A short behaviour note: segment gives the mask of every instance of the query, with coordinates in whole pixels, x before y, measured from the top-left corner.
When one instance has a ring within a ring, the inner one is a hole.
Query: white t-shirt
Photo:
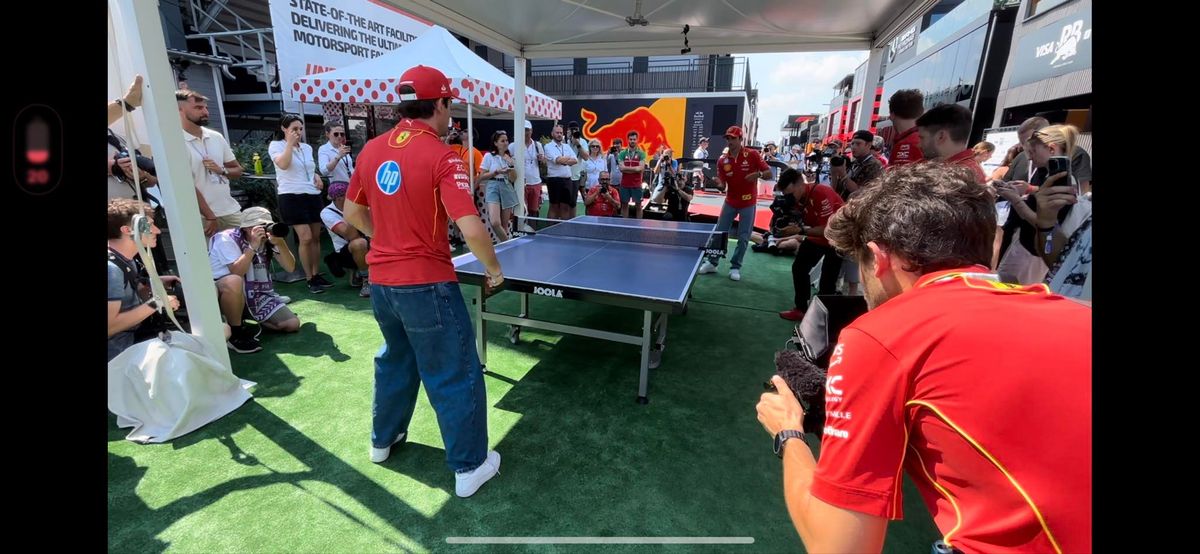
[[[584,162],[589,156],[589,147],[586,140],[578,139],[576,142],[578,146],[575,152],[576,157],[580,162],[570,167],[571,169],[571,177],[573,181],[577,181],[585,173],[586,169]]]
[[[345,222],[343,214],[337,208],[335,204],[331,203],[321,211],[321,219],[328,230],[336,253],[340,251],[349,243],[346,239],[334,231],[334,227],[339,223]]]
[[[339,161],[331,172],[325,171],[328,166],[338,155],[338,149],[328,142],[327,142],[318,149],[318,168],[322,174],[330,178],[330,183],[340,181],[349,183],[354,167],[353,155],[348,154]]]
[[[191,159],[190,167],[195,186],[202,194],[214,214],[219,217],[240,213],[242,207],[232,196],[230,192],[229,179],[224,175],[210,172],[204,167],[203,158],[209,158],[221,166],[236,159],[225,138],[218,132],[202,127],[202,139],[197,137],[181,129]]]
[[[551,141],[544,146],[545,154],[547,161],[547,177],[554,178],[566,178],[570,179],[572,175],[571,166],[558,164],[555,160],[560,157],[564,157],[574,159],[578,159],[574,150],[569,143],[565,141],[561,143]]]
[[[607,160],[605,156],[599,156],[601,157],[589,158],[584,163],[587,174],[587,186],[591,187],[599,184],[599,174],[600,172],[609,170]],[[611,179],[611,171],[610,176]]]
[[[500,172],[491,179],[507,180],[508,163],[502,157],[491,153],[488,153],[484,155],[481,165],[482,172],[486,173],[496,171]]]
[[[525,182],[526,186],[540,185],[542,182],[537,157],[543,150],[540,142],[533,140],[530,144],[526,145],[525,166]],[[517,147],[516,143],[510,143],[509,148],[509,152],[511,156],[516,157]]]
[[[210,266],[215,280],[231,274],[229,265],[235,263],[243,253],[228,231],[222,231],[213,235],[209,242],[209,250]]]
[[[276,178],[279,194],[317,194],[321,192],[313,185],[316,168],[316,164],[311,146],[302,142],[299,146],[299,153],[293,148],[291,152],[292,160],[290,165],[286,170],[280,169],[276,164]],[[270,143],[268,153],[273,161],[288,149],[286,141],[278,140]]]

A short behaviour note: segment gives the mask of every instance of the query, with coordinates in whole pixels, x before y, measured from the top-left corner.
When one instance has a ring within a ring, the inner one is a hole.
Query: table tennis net
[[[601,223],[564,221],[537,231],[539,235],[556,236],[602,240],[697,248],[704,248],[708,246],[712,235],[710,231],[632,227],[617,225],[609,225]]]

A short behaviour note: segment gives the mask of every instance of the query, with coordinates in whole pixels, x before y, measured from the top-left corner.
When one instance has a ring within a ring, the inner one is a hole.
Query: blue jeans
[[[378,448],[387,448],[399,434],[408,430],[420,386],[423,382],[435,412],[445,446],[448,467],[456,472],[472,471],[485,461],[488,447],[485,387],[481,365],[476,351],[473,327],[457,282],[445,282],[424,285],[402,286],[371,285],[372,307],[385,341],[375,359],[375,380],[372,419],[372,444]]]
[[[744,208],[735,208],[723,202],[716,230],[718,232],[728,232],[736,214],[739,227],[736,237],[738,242],[731,260],[731,269],[740,269],[742,261],[748,246],[753,228],[757,208],[757,204],[753,204]],[[709,262],[715,266],[719,264],[719,257],[710,257]]]

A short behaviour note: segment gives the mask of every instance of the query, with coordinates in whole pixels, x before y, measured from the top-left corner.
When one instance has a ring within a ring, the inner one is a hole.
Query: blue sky
[[[840,52],[756,54],[733,54],[748,57],[752,81],[759,91],[758,115],[760,128],[757,139],[764,143],[768,140],[779,140],[782,134],[779,129],[788,114],[824,113],[828,108],[828,103],[835,94],[833,86],[846,75],[853,72],[868,56],[868,51],[844,51]]]

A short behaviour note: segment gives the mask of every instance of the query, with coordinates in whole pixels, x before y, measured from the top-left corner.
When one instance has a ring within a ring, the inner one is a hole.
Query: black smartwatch
[[[784,446],[787,440],[795,438],[798,438],[807,445],[808,443],[803,431],[797,430],[783,430],[775,435],[773,446],[774,452],[778,457],[782,458]]]

